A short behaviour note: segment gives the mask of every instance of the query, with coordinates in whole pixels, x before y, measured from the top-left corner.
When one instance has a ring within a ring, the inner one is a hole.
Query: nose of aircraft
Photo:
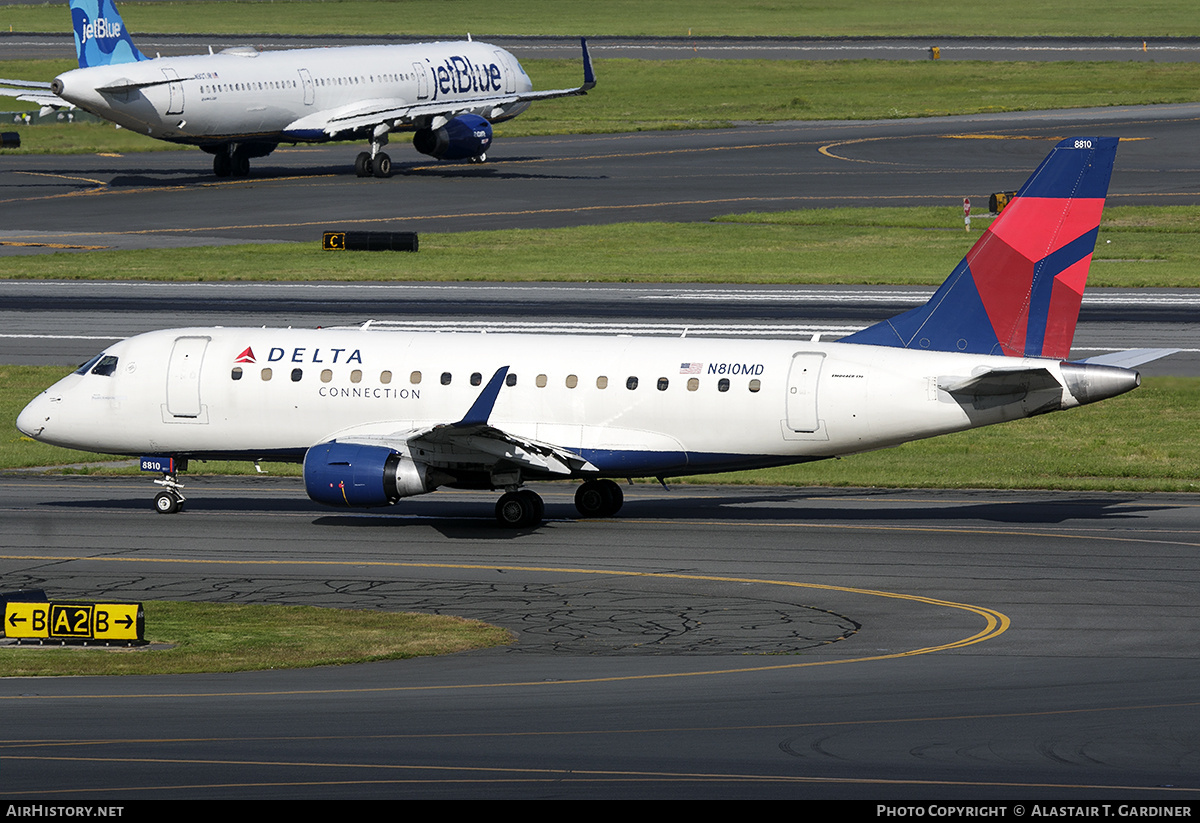
[[[23,434],[36,440],[45,429],[50,417],[50,400],[48,394],[44,392],[31,401],[19,414],[16,421],[16,427]]]

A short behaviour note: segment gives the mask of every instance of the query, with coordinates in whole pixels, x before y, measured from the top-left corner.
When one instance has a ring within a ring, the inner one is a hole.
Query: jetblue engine
[[[440,159],[453,160],[483,157],[492,142],[492,126],[485,118],[472,114],[461,114],[451,119],[443,126],[437,129],[424,128],[417,131],[412,142],[417,151]]]
[[[332,441],[309,448],[304,458],[303,473],[307,493],[311,499],[327,505],[340,506],[377,506],[390,505],[400,498],[432,491],[439,484],[428,481],[426,467],[389,448]]]

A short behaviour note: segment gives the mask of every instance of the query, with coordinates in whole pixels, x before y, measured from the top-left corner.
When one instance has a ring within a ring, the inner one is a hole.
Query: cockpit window
[[[102,376],[110,376],[114,374],[116,370],[118,362],[118,357],[101,353],[80,366],[75,372],[75,374],[92,374]]]
[[[104,355],[92,369],[91,374],[103,376],[110,376],[115,373],[118,362],[117,356]]]
[[[100,353],[90,359],[81,365],[75,370],[74,374],[87,374],[91,369],[95,365],[104,357],[104,353]]]

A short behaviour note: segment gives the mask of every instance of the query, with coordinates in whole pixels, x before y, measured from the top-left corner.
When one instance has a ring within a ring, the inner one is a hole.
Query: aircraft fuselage
[[[131,130],[175,143],[208,144],[234,141],[321,142],[333,137],[320,127],[304,128],[303,118],[342,109],[369,109],[372,101],[442,104],[531,91],[531,81],[512,54],[491,44],[458,42],[267,51],[237,49],[216,54],[165,58],[76,69],[57,76],[51,88],[70,103]],[[494,106],[478,104],[471,110],[492,122],[507,120],[528,108],[526,102]]]
[[[1062,370],[1081,367],[1056,361],[785,340],[768,341],[491,334],[427,334],[369,330],[181,329],[144,334],[111,346],[104,354],[114,360],[106,373],[74,373],[48,389],[23,412],[17,425],[43,442],[109,453],[300,460],[309,448],[323,441],[387,437],[460,418],[498,367],[509,367],[489,422],[507,433],[564,448],[590,461],[596,474],[620,477],[743,469],[828,458],[1079,405]],[[1051,376],[1041,383],[1017,380],[1009,390],[951,394],[944,387],[987,368],[1022,369],[1044,368]]]

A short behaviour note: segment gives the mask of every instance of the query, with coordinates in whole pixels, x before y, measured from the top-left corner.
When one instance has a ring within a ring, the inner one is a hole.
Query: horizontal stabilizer
[[[1088,358],[1077,362],[1088,364],[1114,366],[1125,368],[1133,368],[1139,365],[1166,357],[1179,352],[1181,349],[1167,348],[1142,348],[1109,353]]]
[[[1014,369],[991,369],[967,378],[955,377],[944,377],[938,379],[938,388],[951,394],[967,394],[975,396],[1003,396],[1026,393],[1046,389],[1061,389],[1061,384],[1046,367]]]

